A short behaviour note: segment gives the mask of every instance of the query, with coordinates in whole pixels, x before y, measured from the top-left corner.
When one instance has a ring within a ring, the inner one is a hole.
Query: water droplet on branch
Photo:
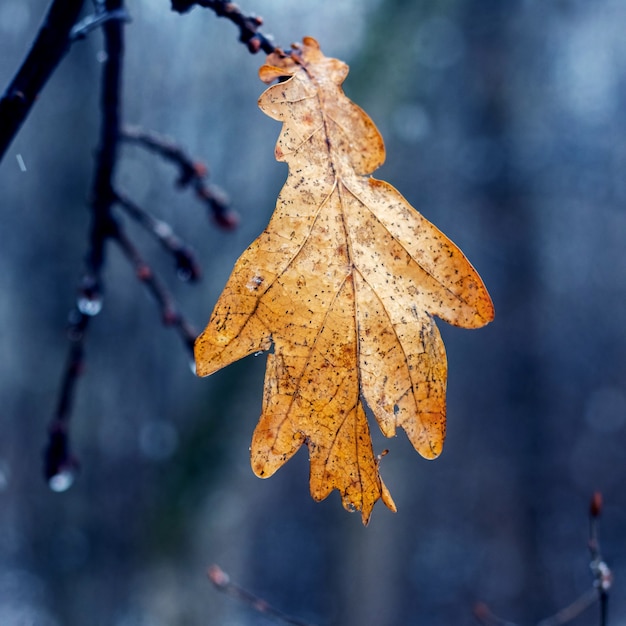
[[[87,296],[83,294],[77,300],[76,305],[79,311],[83,314],[92,317],[99,314],[103,306],[103,299],[100,295]]]
[[[177,270],[177,275],[180,280],[184,282],[188,282],[192,279],[193,275],[192,270],[188,267],[178,267]]]
[[[48,485],[52,491],[59,493],[66,491],[73,485],[76,477],[76,470],[71,467],[65,467],[60,469],[60,471],[52,476],[48,480]]]

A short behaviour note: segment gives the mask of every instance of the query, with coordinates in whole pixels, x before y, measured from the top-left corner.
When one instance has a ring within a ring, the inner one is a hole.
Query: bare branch
[[[70,32],[77,20],[85,0],[53,0],[37,36],[26,58],[0,100],[0,162],[29,113],[38,95],[70,47]]]
[[[262,18],[257,16],[245,15],[235,3],[224,0],[171,0],[172,10],[184,14],[196,5],[212,10],[220,17],[224,17],[232,22],[238,27],[240,32],[239,41],[245,44],[250,52],[254,54],[261,50],[267,54],[281,51],[273,44],[271,38],[258,31],[263,22]]]
[[[124,49],[123,28],[128,19],[123,0],[97,0],[95,13],[74,26],[70,35],[71,41],[83,37],[100,26],[104,34],[106,58],[102,71],[101,88],[101,124],[99,144],[96,154],[90,206],[91,219],[84,273],[80,283],[76,304],[70,316],[69,349],[56,411],[50,426],[48,444],[45,453],[45,474],[52,489],[61,490],[70,487],[78,463],[70,452],[69,427],[71,411],[78,381],[84,366],[84,344],[90,320],[102,310],[104,292],[103,273],[109,241],[116,242],[134,267],[135,273],[159,306],[163,323],[177,330],[188,352],[192,354],[197,331],[180,312],[170,292],[148,264],[115,215],[114,210],[118,206],[155,236],[175,260],[179,276],[185,280],[194,281],[199,279],[201,271],[194,253],[172,230],[168,224],[150,214],[116,189],[114,180],[118,162],[120,140],[124,139],[159,155],[177,166],[179,173],[176,183],[181,188],[191,187],[196,195],[209,210],[214,222],[225,228],[233,228],[239,220],[231,209],[224,193],[218,188],[207,184],[208,170],[203,164],[192,159],[175,143],[156,134],[133,128],[122,130],[120,122],[122,63]]]
[[[59,402],[49,430],[49,437],[45,455],[45,474],[52,489],[63,490],[71,485],[69,467],[76,469],[77,463],[70,453],[69,434],[69,423],[75,388],[82,369],[85,338],[90,318],[100,312],[103,297],[102,274],[107,240],[118,233],[118,225],[112,213],[112,206],[116,198],[112,182],[116,162],[119,134],[119,112],[123,47],[123,23],[119,20],[110,20],[103,24],[103,28],[107,58],[103,69],[101,99],[102,121],[99,147],[97,152],[92,193],[89,249],[85,259],[86,269],[82,279],[76,306],[71,315],[69,339],[70,344]],[[105,11],[123,11],[123,0],[105,0]]]

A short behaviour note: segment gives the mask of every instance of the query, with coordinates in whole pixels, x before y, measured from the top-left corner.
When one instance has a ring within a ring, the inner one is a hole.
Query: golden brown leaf
[[[430,459],[440,454],[445,436],[445,393],[447,370],[445,351],[432,314],[460,327],[477,328],[493,320],[493,306],[481,279],[459,249],[448,238],[410,206],[393,186],[367,176],[385,161],[383,140],[370,118],[344,95],[341,85],[349,70],[344,62],[324,56],[315,40],[309,38],[289,56],[272,54],[259,73],[267,84],[278,78],[284,81],[268,88],[258,100],[262,111],[284,124],[276,148],[276,158],[289,164],[289,174],[268,227],[239,258],[206,328],[196,343],[197,372],[205,376],[251,353],[269,349],[262,413],[252,439],[251,464],[259,477],[269,477],[305,443],[310,453],[310,490],[316,501],[338,488],[346,509],[361,511],[364,524],[379,497],[392,511],[396,508],[378,472],[379,460],[374,454],[362,400],[368,404],[385,436],[392,437],[401,426],[420,455]]]

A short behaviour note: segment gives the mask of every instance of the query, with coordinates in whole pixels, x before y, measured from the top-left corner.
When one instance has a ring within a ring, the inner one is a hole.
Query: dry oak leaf
[[[251,465],[258,477],[269,477],[305,443],[310,454],[310,487],[313,498],[320,501],[338,488],[345,509],[361,511],[365,525],[378,498],[395,512],[395,505],[379,474],[379,458],[374,455],[363,400],[368,404],[385,436],[394,437],[397,426],[404,429],[417,452],[430,459],[440,455],[445,435],[445,394],[447,367],[444,347],[432,315],[458,326],[477,329],[493,319],[494,308],[482,280],[460,250],[418,212],[391,185],[367,176],[383,163],[385,155],[382,137],[368,115],[345,96],[340,86],[348,73],[347,64],[323,55],[316,40],[307,38],[288,55],[274,52],[259,70],[262,81],[283,80],[263,92],[258,105],[267,115],[284,123],[275,151],[277,160],[289,163],[289,173],[268,226],[238,260],[204,332],[197,340],[195,350],[198,375],[207,375],[253,352],[268,351],[262,412],[251,443]]]

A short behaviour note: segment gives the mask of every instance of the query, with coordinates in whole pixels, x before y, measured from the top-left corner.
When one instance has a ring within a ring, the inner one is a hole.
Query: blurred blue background
[[[375,432],[375,449],[391,448],[380,470],[399,508],[395,516],[378,503],[368,527],[342,509],[337,493],[317,505],[308,494],[308,459],[304,450],[268,481],[257,480],[249,467],[248,448],[261,403],[265,357],[248,358],[205,380],[194,377],[178,336],[161,326],[158,313],[117,248],[109,249],[104,309],[89,328],[86,372],[80,383],[72,424],[73,445],[83,465],[73,488],[54,494],[42,479],[41,456],[66,354],[65,325],[82,269],[89,218],[87,203],[98,130],[98,93],[102,40],[99,31],[75,44],[43,93],[0,168],[0,623],[12,626],[184,626],[270,624],[266,618],[213,589],[204,574],[209,563],[218,563],[233,579],[286,612],[318,625],[472,624],[474,603],[482,601],[513,623],[534,623],[569,603],[591,585],[587,547],[587,504],[595,489],[604,493],[601,546],[617,580],[611,596],[610,626],[626,625],[626,331],[626,4],[618,0],[353,0],[256,3],[246,0],[243,9],[263,15],[266,31],[283,47],[309,34],[319,40],[325,53],[350,63],[345,92],[370,114],[385,136],[388,162],[374,175],[389,182],[461,247],[484,278],[496,305],[496,321],[481,331],[458,330],[439,322],[449,357],[448,437],[442,457],[431,463],[415,454],[403,433],[390,442]],[[124,87],[124,121],[168,135],[210,166],[211,180],[226,190],[241,218],[240,229],[228,234],[213,227],[191,195],[175,190],[172,167],[130,146],[123,147],[117,185],[142,206],[168,221],[197,251],[205,272],[199,287],[181,283],[156,243],[130,223],[126,226],[199,329],[203,327],[238,255],[266,225],[287,172],[272,156],[280,126],[257,110],[256,101],[264,87],[256,75],[264,55],[252,56],[237,41],[236,27],[204,10],[175,15],[165,0],[129,0]],[[37,31],[48,2],[5,0],[0,5],[0,86],[8,84]],[[598,624],[595,608],[573,624]]]

